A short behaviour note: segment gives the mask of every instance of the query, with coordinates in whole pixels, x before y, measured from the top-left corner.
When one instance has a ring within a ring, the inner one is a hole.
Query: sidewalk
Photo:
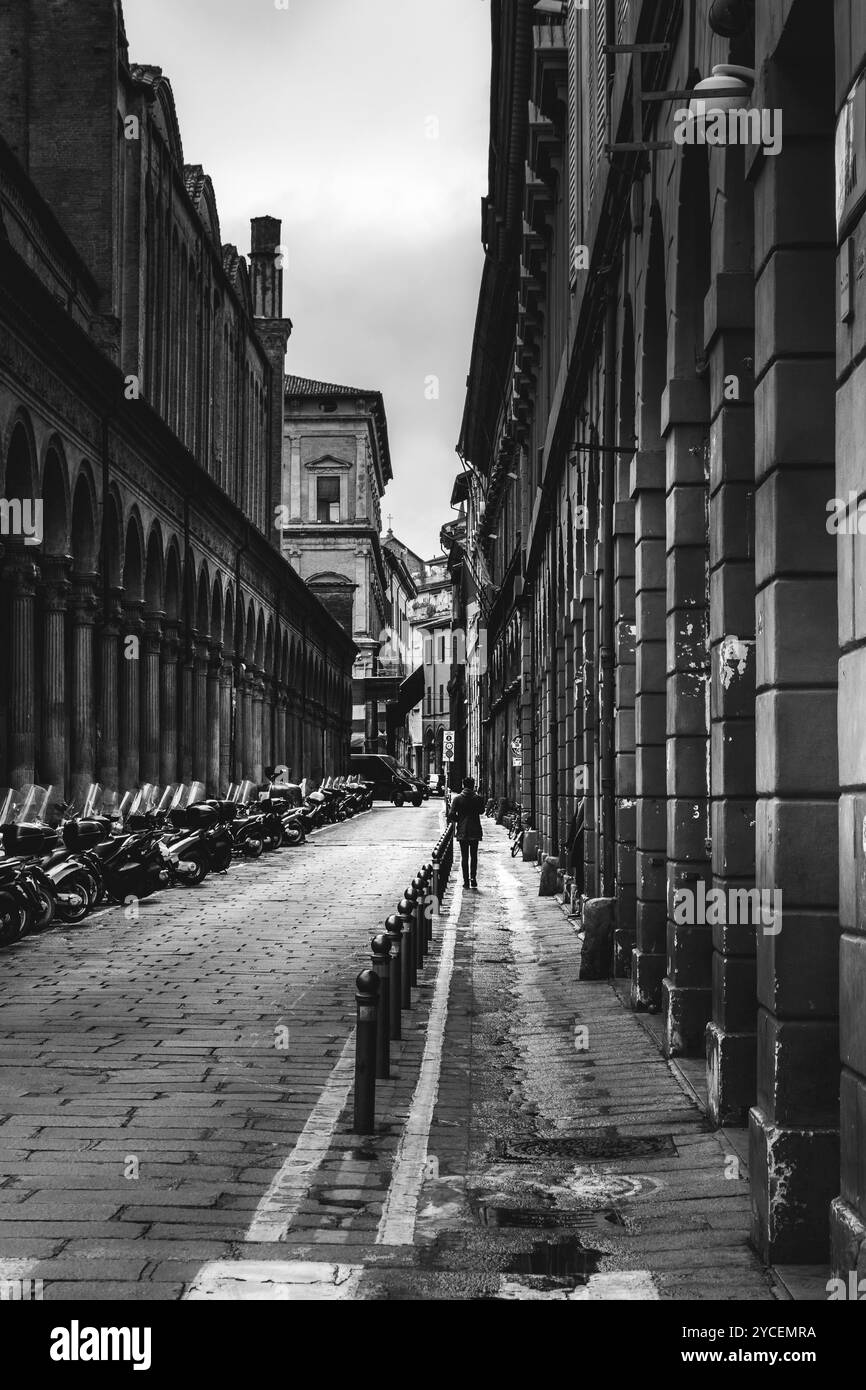
[[[685,1073],[664,1061],[644,1021],[627,1010],[610,982],[579,982],[579,937],[554,900],[539,899],[536,867],[511,860],[505,832],[491,826],[481,849],[478,893],[464,892],[453,878],[412,1014],[404,1014],[404,1039],[390,1081],[378,1083],[378,1134],[362,1140],[349,1134],[350,1114],[316,1116],[289,1171],[230,1262],[187,1271],[187,1296],[388,1299],[735,1299],[759,1301],[787,1295],[748,1247],[749,1201],[743,1158],[724,1134],[711,1133]]]

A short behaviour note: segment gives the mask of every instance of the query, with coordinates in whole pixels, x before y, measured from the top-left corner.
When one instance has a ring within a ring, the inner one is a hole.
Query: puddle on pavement
[[[598,1272],[601,1256],[600,1252],[582,1245],[577,1238],[570,1237],[558,1240],[543,1240],[535,1242],[529,1251],[515,1252],[502,1268],[502,1273],[526,1276],[535,1276],[558,1281],[567,1279],[574,1285],[587,1282],[590,1276]]]

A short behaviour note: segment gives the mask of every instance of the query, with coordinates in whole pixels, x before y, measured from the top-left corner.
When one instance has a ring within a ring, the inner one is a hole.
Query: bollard
[[[398,915],[401,925],[401,952],[400,956],[401,974],[401,1004],[403,1009],[410,1009],[412,1005],[411,995],[412,977],[412,938],[411,915],[408,910],[408,902],[403,898],[398,906]]]
[[[418,894],[414,879],[412,883],[406,890],[404,895],[411,918],[412,966],[412,984],[417,986],[418,978],[418,938],[419,934],[418,925]]]
[[[392,915],[387,918],[385,926],[391,950],[390,956],[389,1003],[390,1021],[390,1040],[401,1041],[401,928],[400,918]]]
[[[427,953],[424,948],[427,943],[427,930],[424,926],[424,879],[417,873],[411,882],[411,893],[413,897],[408,900],[414,903],[416,922],[416,969],[419,974],[424,969],[424,957]]]
[[[426,873],[426,866],[422,866],[416,880],[418,884],[419,894],[418,903],[419,909],[418,914],[421,960],[422,966],[426,958],[428,951],[428,937],[427,926],[429,919],[429,880]]]
[[[424,867],[426,886],[425,898],[428,904],[425,923],[425,930],[426,944],[428,951],[432,948],[434,932],[434,920],[439,914],[439,906],[434,884],[434,865],[428,862]]]
[[[390,956],[391,944],[388,935],[380,934],[371,939],[371,959],[372,967],[379,980],[377,1025],[376,1077],[382,1079],[390,1079]]]
[[[356,978],[356,1004],[357,1008],[354,1101],[354,1133],[364,1135],[372,1134],[375,1122],[376,1050],[379,977],[371,970],[364,970]]]
[[[431,869],[431,894],[435,901],[434,911],[438,915],[442,894],[442,877],[439,856],[439,848],[437,846],[433,853],[433,859]],[[431,935],[432,933],[432,923],[431,925]]]
[[[408,919],[410,929],[409,946],[410,944],[409,961],[410,984],[412,988],[418,987],[417,973],[416,918],[414,896],[410,896],[412,889],[408,887],[398,907],[399,914]]]

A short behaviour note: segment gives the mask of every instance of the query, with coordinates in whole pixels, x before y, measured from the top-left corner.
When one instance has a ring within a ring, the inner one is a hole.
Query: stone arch
[[[60,557],[68,554],[70,543],[70,524],[69,475],[64,448],[58,436],[52,436],[46,451],[43,469],[41,490],[43,509],[42,526],[43,546],[45,555]]]
[[[36,462],[36,446],[29,414],[22,408],[17,411],[10,428],[8,449],[5,456],[2,495],[9,500],[16,499],[22,502],[37,496]]]
[[[75,570],[82,574],[92,574],[96,572],[99,561],[97,539],[97,508],[96,497],[88,470],[82,469],[79,474],[72,500],[71,517],[71,550]],[[116,577],[119,585],[119,524],[116,514],[111,510],[111,551],[109,559],[113,564]]]
[[[244,643],[244,660],[248,667],[255,665],[257,631],[255,602],[251,599],[248,606],[246,628]]]
[[[181,615],[181,595],[182,591],[181,578],[181,563],[177,540],[173,537],[169,545],[165,565],[164,609],[167,621],[173,624],[179,622]]]
[[[101,561],[104,577],[110,587],[118,590],[122,587],[123,577],[123,527],[122,523],[123,507],[119,492],[115,489],[111,489],[103,507],[102,532],[102,556]],[[79,498],[83,491],[81,476],[76,489],[73,511],[73,543],[76,547],[76,564],[78,560],[77,551],[78,544]]]
[[[195,626],[200,640],[205,641],[209,639],[210,635],[211,607],[211,587],[207,563],[203,561],[200,569],[196,593]]]
[[[123,587],[127,602],[140,602],[144,596],[145,552],[143,530],[137,507],[133,507],[127,522],[124,540],[123,555]]]
[[[147,545],[144,590],[144,597],[149,614],[163,613],[165,598],[165,569],[162,532],[159,524],[155,522],[151,527]]]

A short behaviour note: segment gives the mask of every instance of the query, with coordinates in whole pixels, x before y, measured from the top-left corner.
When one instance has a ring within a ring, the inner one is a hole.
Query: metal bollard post
[[[418,925],[417,902],[417,889],[414,881],[405,891],[404,897],[407,903],[411,921],[412,967],[412,986],[417,985],[418,962]]]
[[[433,865],[428,862],[422,869],[425,882],[425,900],[427,907],[425,914],[424,930],[425,934],[425,949],[428,953],[432,949],[434,917],[438,915],[438,903],[435,896],[433,873]]]
[[[433,854],[433,859],[431,867],[431,893],[435,903],[434,912],[438,915],[442,892],[442,879],[440,863],[438,855],[438,845]],[[431,938],[432,936],[432,922],[431,924]]]
[[[379,978],[372,970],[364,970],[356,978],[356,1001],[357,1011],[354,1098],[354,1134],[368,1135],[373,1132],[375,1124],[376,1048]]]
[[[410,1009],[412,1005],[411,995],[412,977],[412,938],[411,915],[408,910],[408,903],[403,898],[398,906],[398,915],[401,925],[401,948],[400,955],[401,977],[401,1004],[403,1009]]]
[[[401,924],[398,916],[388,916],[385,924],[387,936],[390,944],[390,973],[389,986],[390,1040],[401,1041]]]
[[[398,907],[399,914],[408,919],[410,930],[409,944],[410,948],[409,961],[410,984],[413,989],[417,986],[417,975],[416,920],[414,896],[410,897],[411,889],[407,889]]]
[[[378,934],[371,942],[371,963],[379,981],[377,1017],[377,1029],[376,1074],[377,1078],[386,1079],[390,1077],[390,942],[388,935]]]
[[[416,875],[411,882],[411,888],[406,892],[406,896],[414,906],[414,934],[416,934],[416,972],[420,973],[424,968],[424,944],[427,933],[424,928],[424,885],[421,877]]]

